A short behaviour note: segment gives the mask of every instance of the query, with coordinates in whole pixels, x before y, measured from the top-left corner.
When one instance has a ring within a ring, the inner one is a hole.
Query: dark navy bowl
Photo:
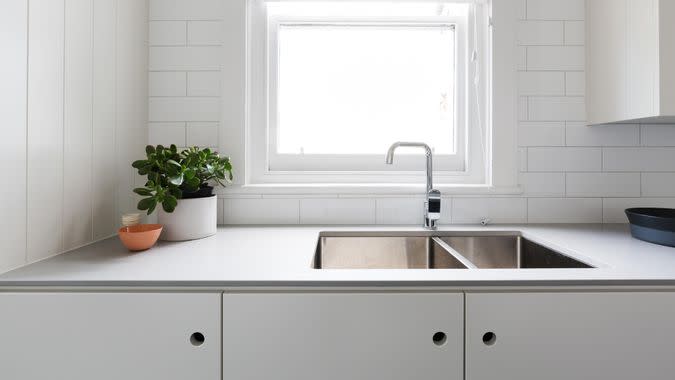
[[[632,236],[638,239],[657,244],[673,247],[675,247],[675,209],[659,208],[630,208],[625,210],[627,216],[630,223],[630,227]]]

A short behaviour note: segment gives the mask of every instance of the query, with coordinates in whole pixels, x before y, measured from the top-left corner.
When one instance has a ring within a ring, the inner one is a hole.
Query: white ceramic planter
[[[158,219],[158,223],[163,225],[163,229],[160,239],[167,241],[182,241],[198,239],[210,236],[215,234],[217,229],[217,198],[215,195],[207,198],[180,199],[173,213],[167,213],[159,207]]]

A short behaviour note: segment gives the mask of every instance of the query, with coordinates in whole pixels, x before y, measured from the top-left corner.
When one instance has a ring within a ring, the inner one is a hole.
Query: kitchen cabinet
[[[0,378],[18,380],[62,379],[75,380],[216,380],[221,378],[220,294],[118,293],[0,293]]]
[[[463,295],[459,293],[300,293],[292,294],[226,293],[223,297],[223,365],[225,378],[233,380],[252,380],[287,379],[300,380],[371,380],[376,379],[399,380],[421,379],[430,380],[463,380]]]
[[[586,87],[587,117],[589,124],[598,124],[634,121],[658,123],[675,122],[675,39],[675,24],[671,22],[675,15],[675,3],[671,0],[586,0]]]
[[[535,292],[531,293],[467,293],[466,298],[466,380],[504,379],[537,380],[601,379],[624,380],[673,378],[675,363],[672,346],[675,341],[675,293],[558,293]]]

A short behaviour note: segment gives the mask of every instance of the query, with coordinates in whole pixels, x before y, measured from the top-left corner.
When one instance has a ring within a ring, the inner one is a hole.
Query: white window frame
[[[422,160],[414,170],[404,171],[382,171],[330,173],[308,170],[301,173],[292,171],[270,171],[268,165],[267,115],[269,108],[265,95],[267,86],[267,59],[268,49],[266,45],[267,23],[264,0],[247,0],[246,55],[246,109],[244,185],[244,193],[253,189],[263,192],[285,193],[339,191],[343,193],[377,192],[382,193],[406,193],[412,189],[419,187],[424,178]],[[485,70],[487,83],[481,97],[486,113],[482,113],[485,137],[484,143],[487,151],[485,169],[479,173],[435,172],[436,187],[449,193],[468,194],[516,194],[520,192],[517,182],[519,165],[521,157],[516,145],[517,105],[516,74],[517,56],[516,52],[517,8],[515,0],[477,0],[487,4],[486,11],[492,24],[498,24],[500,33],[490,32],[485,40],[481,70]],[[498,61],[499,65],[492,65],[492,61]]]

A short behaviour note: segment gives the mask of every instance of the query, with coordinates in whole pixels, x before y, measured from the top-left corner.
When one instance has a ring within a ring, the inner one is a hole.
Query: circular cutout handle
[[[433,343],[437,346],[442,346],[446,343],[447,339],[447,335],[443,332],[435,332],[432,338]]]
[[[483,335],[482,339],[483,343],[488,346],[491,346],[495,344],[497,338],[495,333],[493,332],[487,332]]]
[[[196,332],[192,334],[191,334],[189,339],[190,343],[194,346],[201,346],[205,341],[205,336],[200,332]]]

